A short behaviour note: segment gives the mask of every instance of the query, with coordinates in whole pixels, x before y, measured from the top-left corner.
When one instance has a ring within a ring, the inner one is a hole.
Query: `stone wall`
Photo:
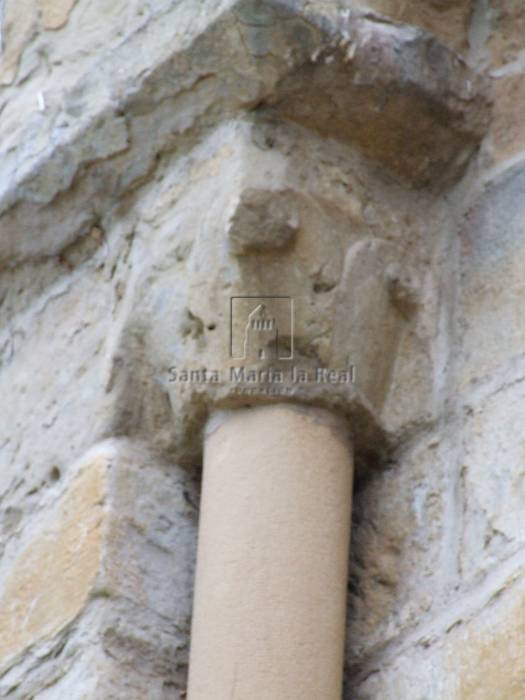
[[[200,431],[209,407],[208,394],[171,385],[169,368],[221,353],[231,291],[250,280],[290,279],[288,291],[304,301],[298,334],[302,353],[330,361],[330,324],[346,329],[354,308],[368,311],[366,295],[345,281],[343,260],[351,246],[371,241],[372,249],[391,250],[411,276],[407,283],[395,266],[391,280],[402,326],[394,347],[384,347],[382,323],[351,348],[360,372],[368,354],[391,355],[380,390],[369,393],[370,415],[350,406],[357,450],[345,697],[354,700],[510,700],[524,697],[523,628],[522,436],[525,318],[521,247],[525,135],[520,110],[525,87],[522,41],[524,12],[517,0],[385,2],[316,1],[307,3],[159,0],[154,3],[89,0],[0,0],[0,443],[0,696],[15,700],[185,698],[200,472]],[[282,197],[299,212],[295,248],[266,252],[264,270],[253,259],[226,255],[224,244],[252,191],[263,192],[263,202]],[[486,78],[493,101],[490,121],[477,80]],[[312,111],[302,109],[315,92],[330,96]],[[338,72],[309,71],[319,56]],[[367,81],[379,53],[389,62]],[[461,51],[472,73],[451,51]]]
[[[491,127],[465,179],[448,194],[453,223],[444,235],[448,243],[443,263],[450,275],[446,303],[449,311],[441,347],[444,374],[443,403],[439,418],[430,429],[400,446],[387,470],[358,484],[358,508],[354,547],[356,579],[350,582],[353,602],[349,615],[349,699],[448,698],[471,700],[523,698],[525,682],[520,649],[524,641],[522,576],[524,563],[521,527],[522,482],[524,447],[520,416],[523,404],[525,320],[523,316],[524,281],[520,253],[523,230],[523,150],[520,90],[525,86],[520,28],[523,12],[520,2],[477,2],[471,16],[469,57],[489,75],[494,102]]]

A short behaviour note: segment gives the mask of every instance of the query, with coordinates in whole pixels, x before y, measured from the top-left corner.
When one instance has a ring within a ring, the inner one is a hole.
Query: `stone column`
[[[353,470],[352,451],[344,421],[325,410],[290,404],[279,404],[215,413],[207,425],[190,666],[189,700],[340,700],[342,684],[347,576]]]

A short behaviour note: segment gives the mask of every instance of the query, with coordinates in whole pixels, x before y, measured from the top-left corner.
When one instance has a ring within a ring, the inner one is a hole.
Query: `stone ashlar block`
[[[0,597],[0,627],[2,631],[0,646],[0,662],[3,666],[32,645],[44,638],[57,634],[82,611],[95,584],[102,556],[104,515],[103,501],[106,489],[107,461],[103,458],[94,458],[77,477],[49,516],[48,520],[21,550],[3,576]]]
[[[460,57],[429,34],[419,29],[382,20],[369,14],[364,16],[352,15],[346,23],[339,22],[323,30],[331,38],[321,41],[313,57],[297,66],[296,70],[283,77],[270,101],[279,113],[327,136],[354,144],[373,160],[416,187],[454,182],[460,176],[487,128],[488,106],[485,81],[470,69]]]
[[[462,288],[459,312],[460,322],[458,342],[458,385],[462,390],[470,385],[495,376],[498,371],[504,371],[511,361],[522,355],[525,345],[525,279],[523,261],[524,233],[524,202],[522,194],[525,183],[525,169],[521,163],[487,184],[474,199],[466,215],[466,222],[461,236],[462,252]]]
[[[68,671],[79,643],[84,647],[87,638],[91,649],[105,649],[120,666],[120,673],[114,673],[121,693],[127,687],[122,668],[139,664],[145,674],[155,676],[161,666],[165,681],[172,679],[185,662],[191,609],[193,568],[196,544],[197,488],[191,474],[161,463],[138,444],[122,440],[109,440],[96,446],[67,470],[68,476],[61,495],[28,523],[17,540],[8,543],[0,571],[0,695],[16,686],[19,693],[37,683],[39,689],[53,684]],[[102,683],[103,679],[95,665],[83,672]],[[56,674],[56,659],[63,653],[62,673]],[[40,657],[37,680],[31,661]],[[169,648],[170,662],[165,661]]]
[[[498,390],[483,400],[473,405],[465,419],[463,434],[464,445],[462,466],[464,523],[461,538],[461,566],[464,583],[481,578],[525,545],[525,534],[523,530],[522,507],[525,488],[525,466],[523,462],[525,451],[525,439],[522,428],[525,417],[525,390],[519,378],[516,383]]]
[[[389,643],[401,633],[416,628],[423,619],[429,620],[439,609],[439,602],[450,583],[449,577],[451,555],[447,548],[451,526],[447,521],[447,501],[454,486],[449,467],[455,458],[453,441],[435,433],[396,456],[391,469],[376,472],[358,484],[353,515],[350,578],[347,657],[348,666],[354,667]]]
[[[347,698],[355,700],[397,700],[401,697],[407,700],[415,700],[445,698],[449,700],[491,700],[498,697],[507,700],[522,700],[525,684],[525,667],[522,651],[525,640],[525,592],[523,584],[523,567],[511,572],[504,572],[482,589],[473,592],[469,600],[465,599],[447,610],[430,625],[387,653],[370,661],[357,677],[350,681]]]

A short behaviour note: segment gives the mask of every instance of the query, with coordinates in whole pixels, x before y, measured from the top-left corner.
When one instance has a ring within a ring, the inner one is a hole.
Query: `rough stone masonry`
[[[1,0],[0,19],[0,696],[14,700],[157,700],[186,698],[204,424],[213,410],[294,400],[338,413],[351,425],[356,463],[345,663],[344,700],[522,700],[525,696],[525,532],[522,526],[525,470],[525,276],[524,272],[525,96],[525,10],[519,0],[323,0],[126,0]],[[257,395],[234,392],[229,381],[232,296],[285,295],[295,300],[294,328],[281,339],[299,367],[313,373],[355,367],[355,383],[296,383],[290,396],[272,394],[264,380]],[[172,382],[173,372],[216,370],[224,382]]]

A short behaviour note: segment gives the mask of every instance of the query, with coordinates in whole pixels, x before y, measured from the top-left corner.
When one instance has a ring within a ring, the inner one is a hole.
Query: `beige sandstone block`
[[[2,40],[0,55],[0,85],[8,85],[12,83],[16,76],[21,56],[36,27],[36,9],[35,0],[6,0],[2,18],[0,13],[0,21],[2,25],[0,29]]]
[[[449,695],[452,700],[522,700],[525,696],[525,658],[523,651],[525,644],[525,589],[523,576],[524,572],[522,566],[503,574],[497,571],[483,592],[484,598],[482,605],[464,612],[456,625],[446,635],[440,645],[443,649],[443,674],[453,679],[454,692]]]
[[[492,9],[492,31],[489,44],[492,54],[493,65],[500,66],[512,62],[518,59],[524,48],[525,22],[525,6],[521,0],[493,0],[490,4]]]
[[[102,506],[105,489],[107,459],[99,457],[85,467],[59,502],[43,529],[20,553],[11,568],[0,593],[0,665],[19,653],[32,644],[48,636],[52,636],[71,622],[84,606],[98,573],[102,547],[103,510]]]
[[[525,150],[525,124],[523,120],[523,105],[525,101],[525,73],[514,75],[504,76],[493,81],[494,110],[490,133],[492,140],[492,158],[494,162],[505,160]]]
[[[41,22],[43,27],[47,29],[58,29],[62,27],[67,23],[71,11],[77,0],[38,0]]]
[[[59,29],[66,24],[76,0],[6,0],[2,16],[0,12],[0,35],[3,39],[0,43],[0,85],[10,85],[16,78],[20,60],[24,50],[31,39],[39,22],[44,29]]]
[[[195,477],[172,463],[161,462],[139,443],[121,439],[98,443],[74,465],[64,465],[64,494],[45,509],[48,497],[62,485],[56,478],[47,495],[42,487],[38,495],[44,514],[22,519],[24,529],[9,540],[0,568],[0,697],[52,699],[70,698],[106,699],[111,698],[170,700],[179,696],[186,683],[187,651],[195,554],[198,490]],[[0,534],[5,523],[0,509]]]
[[[500,604],[486,609],[460,633],[449,656],[449,663],[452,668],[459,668],[459,688],[454,700],[522,700],[525,696],[525,658],[523,651],[525,644],[525,593],[522,589],[518,594],[511,595],[509,601],[505,598]]]
[[[423,629],[406,644],[399,648],[397,655],[386,654],[371,661],[367,670],[363,669],[363,681],[356,680],[352,688],[352,700],[467,700],[522,700],[525,696],[525,658],[523,654],[525,643],[525,596],[522,567],[511,573],[494,577],[482,591],[474,590],[460,601],[455,601],[455,611],[444,611],[440,619]]]

